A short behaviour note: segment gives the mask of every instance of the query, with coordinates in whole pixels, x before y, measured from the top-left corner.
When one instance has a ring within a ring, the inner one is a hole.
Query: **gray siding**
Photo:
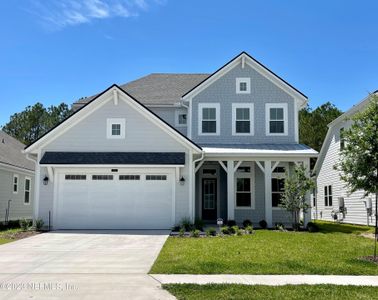
[[[295,143],[295,135],[294,122],[295,118],[294,103],[294,99],[281,89],[247,65],[243,70],[239,64],[192,99],[192,138],[195,142],[208,144],[211,143],[231,144],[244,143]],[[265,103],[288,103],[288,136],[266,136],[265,125]],[[198,136],[198,103],[220,103],[220,136]],[[254,103],[254,136],[232,136],[232,103]],[[236,77],[251,77],[251,94],[236,94]]]
[[[9,220],[18,220],[24,218],[33,219],[34,192],[34,180],[33,175],[25,174],[19,171],[14,171],[6,169],[0,169],[0,222],[4,222],[6,210],[8,206],[8,200],[11,200],[10,209]],[[30,192],[30,204],[24,204],[25,177],[29,177],[31,179]],[[18,192],[13,194],[13,177],[14,173],[18,175]]]
[[[176,112],[184,113],[188,113],[186,108],[166,107],[149,107],[150,110],[156,114],[166,122],[183,134],[186,136],[187,134],[187,127],[185,126],[178,126],[177,123],[176,116]]]
[[[343,127],[348,128],[351,124],[351,120],[337,124],[331,128],[331,132],[330,139],[325,141],[326,153],[317,178],[317,207],[313,208],[313,213],[311,217],[326,220],[332,220],[331,213],[333,209],[338,210],[338,197],[344,197],[344,202],[347,209],[347,213],[343,222],[367,225],[367,216],[365,206],[363,202],[364,198],[364,191],[359,191],[349,194],[344,182],[340,178],[338,172],[333,167],[339,159],[340,147],[340,128]],[[325,206],[324,195],[324,187],[328,185],[332,185],[333,199],[333,206]],[[374,224],[376,218],[372,217],[369,220],[370,226]],[[371,195],[374,204],[374,195]],[[374,206],[373,204],[373,217],[374,215]]]

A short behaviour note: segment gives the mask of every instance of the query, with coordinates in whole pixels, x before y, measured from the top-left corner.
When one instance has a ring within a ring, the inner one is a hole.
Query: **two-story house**
[[[316,151],[298,143],[298,111],[307,104],[307,97],[243,51],[213,74],[152,74],[121,86],[114,85],[98,95],[79,100],[74,105],[75,113],[38,140],[26,148],[26,152],[35,156],[37,163],[36,205],[35,217],[42,218],[56,229],[152,229],[170,228],[184,218],[199,218],[212,223],[218,218],[240,222],[248,218],[255,223],[265,219],[270,227],[276,222],[291,223],[290,215],[279,206],[285,178],[296,164],[303,164],[309,168],[309,158],[317,155]],[[310,218],[306,214],[305,223]]]
[[[376,215],[374,203],[375,195],[370,195],[365,197],[365,190],[359,190],[353,193],[349,192],[345,182],[341,180],[339,172],[334,167],[340,158],[340,152],[345,146],[345,141],[343,137],[343,132],[349,129],[353,123],[352,119],[355,114],[364,110],[369,104],[372,98],[371,94],[333,121],[328,126],[328,131],[323,144],[317,161],[314,169],[316,174],[317,182],[317,190],[316,197],[314,198],[312,215],[314,219],[333,220],[341,221],[347,223],[370,225],[375,224],[375,217]],[[378,95],[378,91],[374,91],[372,95]]]

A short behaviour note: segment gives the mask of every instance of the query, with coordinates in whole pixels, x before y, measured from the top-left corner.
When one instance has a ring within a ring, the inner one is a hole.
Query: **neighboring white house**
[[[256,224],[263,219],[271,226],[278,222],[291,224],[290,214],[279,206],[286,174],[297,164],[304,164],[308,169],[310,158],[318,155],[316,151],[298,142],[298,111],[307,104],[307,97],[243,51],[213,74],[151,74],[121,86],[113,85],[100,94],[77,101],[74,105],[75,113],[24,150],[37,160],[35,193],[36,197],[35,218],[41,218],[55,229],[157,229],[171,228],[185,217],[192,219],[199,218],[209,222],[216,222],[217,217],[240,222],[248,218]],[[311,219],[309,213],[305,218],[305,223]]]
[[[33,219],[34,189],[34,172],[35,164],[26,158],[26,154],[22,153],[25,145],[0,130],[0,223],[6,222],[9,220],[18,220],[24,218]]]
[[[317,191],[316,196],[313,202],[312,215],[313,219],[333,220],[337,219],[346,223],[375,225],[375,194],[364,198],[364,191],[359,191],[349,194],[345,183],[340,179],[339,172],[333,168],[338,161],[340,156],[340,150],[344,145],[342,134],[343,130],[349,129],[352,123],[351,118],[358,112],[363,111],[369,103],[371,97],[369,96],[340,116],[328,125],[329,128],[324,142],[314,169],[317,177]],[[377,91],[372,94],[377,94]]]

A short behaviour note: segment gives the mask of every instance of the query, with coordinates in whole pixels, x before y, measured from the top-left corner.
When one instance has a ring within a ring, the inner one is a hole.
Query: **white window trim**
[[[250,94],[251,90],[251,79],[248,77],[244,77],[242,78],[236,78],[236,94]],[[243,83],[241,82],[245,82],[247,86],[247,87],[246,91],[241,91],[240,88],[240,83]]]
[[[253,136],[254,134],[254,104],[252,103],[233,103],[232,106],[232,135],[239,136]],[[249,113],[250,117],[249,121],[250,123],[250,132],[248,133],[237,133],[236,130],[236,109],[238,108],[249,108],[250,114]]]
[[[235,209],[242,210],[254,210],[255,208],[255,185],[254,174],[255,172],[254,167],[254,163],[250,164],[245,164],[241,163],[240,167],[250,167],[251,173],[239,172],[236,169],[235,176],[234,184],[235,198]],[[237,201],[236,197],[237,193],[237,179],[239,178],[250,178],[251,200],[251,205],[249,206],[237,206]]]
[[[178,127],[186,127],[188,126],[188,113],[184,111],[176,110],[175,113],[175,126]],[[187,117],[186,121],[187,123],[185,124],[180,124],[179,121],[179,115],[183,115],[184,113]]]
[[[125,119],[123,118],[108,118],[107,121],[107,139],[124,139],[125,137]],[[112,125],[114,124],[120,124],[121,129],[120,127],[121,134],[118,136],[113,136],[112,133]]]
[[[17,174],[13,174],[12,189],[13,194],[18,194],[19,188],[19,175]],[[15,192],[14,189],[15,183],[14,182],[15,178],[17,178],[17,182],[16,187],[17,185],[17,189]]]
[[[287,177],[286,175],[289,171],[289,167],[290,167],[288,163],[280,163],[276,166],[279,167],[284,167],[285,169],[285,173],[276,173],[272,171],[271,179],[286,179]],[[275,207],[272,204],[272,210],[285,210],[285,208],[279,206]],[[271,193],[272,195],[273,191],[271,188]]]
[[[199,103],[198,106],[198,135],[201,136],[219,136],[220,134],[220,104],[218,103]],[[202,118],[202,114],[203,108],[215,108],[216,110],[216,120],[215,118],[216,124],[216,132],[214,133],[203,133],[202,130],[202,123],[203,119]]]
[[[266,136],[287,136],[288,134],[288,104],[286,103],[266,103],[265,108],[266,131]],[[284,126],[284,132],[282,133],[270,133],[270,109],[273,108],[283,108]]]
[[[24,190],[23,201],[24,205],[30,205],[31,203],[31,197],[32,193],[31,195],[32,184],[31,177],[25,177],[24,184]],[[27,190],[26,189],[26,181],[29,180],[29,191],[28,189],[29,195],[29,202],[25,202],[25,194]]]

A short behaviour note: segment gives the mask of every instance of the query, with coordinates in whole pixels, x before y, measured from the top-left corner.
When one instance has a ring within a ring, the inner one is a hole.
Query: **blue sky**
[[[62,0],[20,0],[16,1],[0,1],[0,125],[6,123],[11,115],[38,101],[46,105],[57,104],[63,101],[70,104],[76,99],[102,91],[113,83],[123,83],[153,72],[213,72],[241,51],[246,51],[308,96],[312,108],[329,100],[344,110],[378,88],[378,32],[378,1],[350,1],[346,0],[318,1],[272,1],[170,0],[88,0],[84,1]]]

